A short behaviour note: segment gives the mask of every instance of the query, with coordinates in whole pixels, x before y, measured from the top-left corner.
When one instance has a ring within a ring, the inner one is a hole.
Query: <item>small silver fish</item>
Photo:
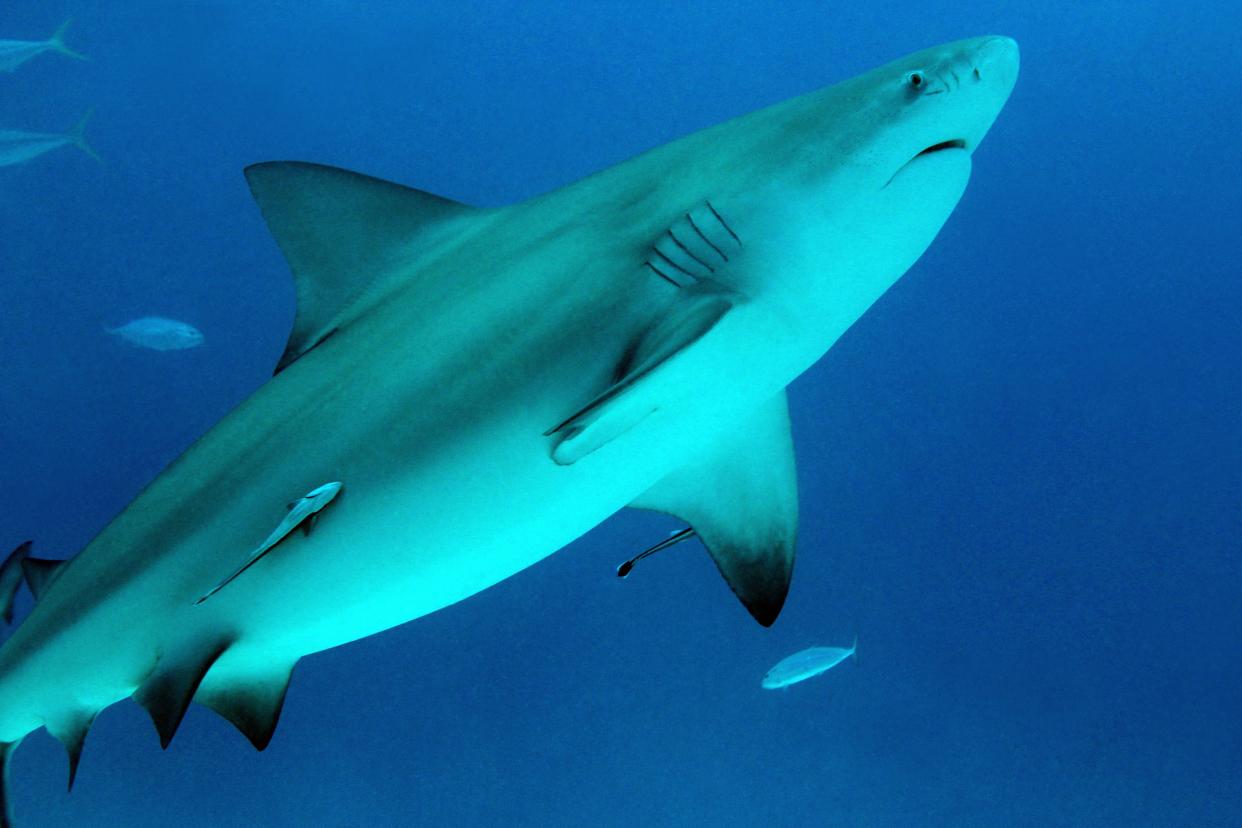
[[[330,482],[314,489],[304,496],[289,504],[287,514],[261,545],[251,552],[246,561],[237,569],[197,599],[195,605],[200,604],[234,580],[299,526],[303,524],[308,535],[319,512],[332,502],[344,485],[340,482]]]
[[[159,351],[179,350],[197,347],[204,343],[204,335],[197,329],[188,323],[160,317],[141,317],[116,328],[105,328],[106,332],[137,346]]]
[[[75,146],[96,160],[101,160],[98,154],[85,142],[84,129],[91,114],[89,110],[68,133],[42,133],[11,129],[0,129],[0,166],[8,166],[27,162],[55,149],[67,146]]]
[[[850,648],[828,647],[812,647],[789,656],[779,662],[766,673],[762,681],[762,687],[766,689],[777,689],[787,687],[827,671],[851,656],[856,656],[857,644],[857,636]]]
[[[71,19],[60,26],[48,40],[40,41],[0,40],[0,72],[12,72],[29,60],[46,52],[55,52],[79,60],[87,60],[87,57],[67,47],[63,39],[64,32],[73,20]]]

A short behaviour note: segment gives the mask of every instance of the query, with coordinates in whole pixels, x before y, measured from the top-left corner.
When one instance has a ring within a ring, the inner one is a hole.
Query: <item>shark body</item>
[[[166,747],[192,699],[226,716],[261,750],[272,736],[292,669],[302,656],[382,631],[469,597],[553,553],[627,505],[668,512],[690,524],[743,604],[762,625],[774,622],[791,581],[798,500],[784,387],[818,358],[929,246],[966,187],[973,153],[1010,93],[1017,74],[1017,47],[1009,38],[979,38],[922,51],[852,80],[706,129],[529,202],[484,211],[342,170],[283,161],[249,168],[250,186],[295,275],[299,310],[276,376],[184,453],[49,583],[29,616],[0,650],[0,738],[5,756],[30,731],[44,726],[67,746],[73,770],[96,712],[131,695],[148,710]],[[287,504],[334,480],[346,491],[321,513],[314,533],[280,532]],[[207,601],[195,601],[236,568],[239,558],[279,533],[281,541]]]

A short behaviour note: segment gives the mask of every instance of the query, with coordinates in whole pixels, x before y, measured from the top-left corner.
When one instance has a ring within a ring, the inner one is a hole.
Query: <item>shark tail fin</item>
[[[11,813],[11,799],[9,795],[9,774],[12,755],[20,743],[21,739],[11,742],[0,742],[0,828],[10,828],[14,825]]]
[[[49,39],[48,42],[52,49],[58,53],[79,60],[90,60],[87,56],[69,48],[65,43],[63,38],[65,32],[73,21],[73,18],[69,18],[57,29]]]
[[[858,666],[858,639],[857,634],[855,634],[851,648],[851,654],[854,660],[855,666]]]
[[[6,624],[11,623],[13,618],[15,597],[22,580],[23,562],[27,557],[32,545],[31,541],[25,541],[12,551],[0,566],[0,616]]]
[[[71,140],[73,144],[91,157],[97,161],[102,162],[101,158],[90,145],[86,142],[85,135],[85,128],[94,110],[90,108],[66,135]]]

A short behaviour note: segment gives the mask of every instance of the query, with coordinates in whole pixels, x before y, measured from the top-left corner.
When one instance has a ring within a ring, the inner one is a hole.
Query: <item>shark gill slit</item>
[[[692,228],[704,242],[708,245],[727,263],[729,260],[728,256],[714,243],[705,235],[694,220],[690,213],[686,213],[685,217]]]
[[[742,246],[742,241],[720,214],[709,201],[705,201],[706,205],[713,215],[740,247]]]
[[[712,266],[702,260],[685,246],[675,235],[671,229],[667,230],[668,235],[678,247],[687,255],[696,262],[700,264],[707,269],[710,273],[714,274],[715,270]]]
[[[681,285],[654,266],[649,260],[643,263],[662,279],[680,289]]]
[[[657,248],[653,247],[652,250],[669,265],[692,279],[696,279],[693,273],[692,273],[672,260],[665,254]]]

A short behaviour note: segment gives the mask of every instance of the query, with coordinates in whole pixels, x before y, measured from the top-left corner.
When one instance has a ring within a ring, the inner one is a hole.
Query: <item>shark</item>
[[[54,52],[79,60],[87,60],[86,56],[71,49],[65,43],[63,37],[72,20],[71,18],[61,25],[46,41],[0,40],[0,72],[13,72],[24,63],[39,55],[48,52]]]
[[[25,163],[53,150],[67,146],[75,146],[97,161],[101,159],[85,140],[85,127],[92,113],[88,111],[67,133],[43,133],[0,128],[0,167]]]
[[[163,471],[76,556],[62,563],[23,557],[42,587],[32,609],[0,649],[0,757],[7,763],[25,735],[44,727],[68,750],[71,786],[89,728],[99,711],[130,697],[146,709],[165,748],[192,700],[217,711],[261,751],[270,743],[295,666],[304,656],[389,629],[465,599],[537,563],[627,506],[667,513],[686,523],[755,622],[771,626],[785,604],[794,565],[799,503],[786,386],[816,362],[924,252],[963,196],[976,151],[1015,86],[1020,52],[1010,38],[990,36],[936,46],[839,83],[696,132],[554,191],[511,205],[483,209],[346,170],[299,162],[262,162],[245,170],[251,191],[294,276],[297,307],[291,335],[270,379]],[[292,531],[314,514],[313,532]]]

